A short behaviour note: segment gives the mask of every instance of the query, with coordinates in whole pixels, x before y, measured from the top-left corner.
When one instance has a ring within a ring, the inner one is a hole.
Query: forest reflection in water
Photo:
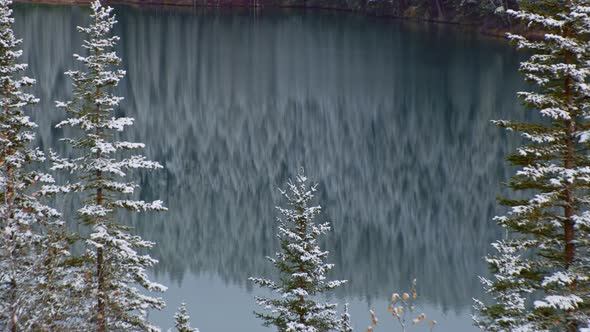
[[[325,208],[320,219],[332,221],[333,231],[323,243],[336,267],[331,277],[351,280],[335,294],[339,302],[352,301],[357,328],[365,327],[367,307],[386,299],[391,291],[404,289],[416,276],[421,294],[435,316],[454,311],[456,320],[441,323],[441,330],[468,331],[471,298],[483,295],[477,277],[487,273],[483,260],[490,243],[502,235],[491,219],[498,211],[495,199],[511,172],[504,162],[504,155],[515,147],[517,141],[489,123],[491,119],[524,117],[514,93],[522,86],[517,70],[519,57],[504,42],[482,38],[446,27],[412,25],[339,13],[291,11],[190,11],[118,7],[116,32],[122,39],[118,51],[128,75],[118,90],[125,100],[119,114],[137,118],[127,137],[146,144],[146,155],[164,164],[165,170],[141,176],[140,198],[165,200],[169,213],[134,217],[133,223],[143,237],[158,242],[152,253],[160,262],[154,272],[157,279],[174,287],[165,297],[171,307],[163,314],[153,314],[164,327],[171,325],[171,314],[180,301],[192,298],[189,308],[202,331],[262,330],[251,312],[255,307],[247,277],[274,273],[265,258],[277,249],[274,206],[282,204],[278,190],[301,165],[319,185],[318,202]],[[65,116],[52,103],[70,96],[69,82],[61,73],[76,66],[70,54],[81,51],[81,37],[74,27],[86,22],[87,9],[75,6],[18,5],[16,9],[16,33],[24,39],[24,61],[30,63],[30,75],[39,80],[34,93],[43,100],[32,116],[39,126],[41,144],[67,154],[59,140],[63,132],[52,127]],[[238,319],[220,321],[218,315],[200,311],[213,303],[242,303],[231,309]],[[68,201],[59,203],[68,214],[74,203]]]

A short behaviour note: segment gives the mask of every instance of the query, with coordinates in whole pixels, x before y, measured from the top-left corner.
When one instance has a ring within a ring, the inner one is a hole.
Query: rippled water
[[[486,39],[446,26],[422,26],[339,13],[300,11],[189,11],[117,7],[119,22],[115,31],[122,39],[118,51],[128,75],[118,90],[126,99],[119,113],[137,118],[128,138],[147,143],[146,154],[166,166],[164,171],[141,176],[141,198],[165,200],[169,213],[136,217],[133,221],[141,235],[159,244],[152,252],[160,261],[153,276],[171,288],[164,296],[170,307],[151,316],[165,328],[172,326],[172,314],[181,301],[187,301],[194,324],[204,332],[263,331],[259,321],[253,317],[255,290],[246,278],[274,273],[265,258],[276,250],[274,206],[282,204],[278,190],[300,165],[319,185],[318,201],[325,209],[320,219],[332,221],[333,231],[323,243],[336,267],[332,277],[351,281],[331,298],[337,302],[352,302],[353,323],[360,332],[368,325],[368,308],[376,308],[384,325],[381,330],[394,331],[394,322],[386,317],[386,301],[391,292],[407,288],[411,279],[417,277],[423,312],[440,322],[439,331],[473,331],[469,317],[472,298],[483,295],[476,276],[487,273],[481,258],[501,233],[490,219],[499,212],[494,199],[502,190],[499,184],[511,175],[503,156],[516,146],[516,140],[490,124],[490,119],[523,117],[515,93],[522,85],[517,71],[518,55],[503,41]],[[16,9],[16,31],[24,40],[24,59],[39,82],[34,91],[43,100],[33,116],[40,126],[40,144],[67,153],[59,140],[63,132],[52,127],[65,116],[53,107],[53,101],[68,98],[70,82],[61,74],[75,65],[70,54],[81,51],[81,38],[74,28],[86,21],[87,10],[81,7],[20,5]],[[59,202],[67,215],[74,202]]]

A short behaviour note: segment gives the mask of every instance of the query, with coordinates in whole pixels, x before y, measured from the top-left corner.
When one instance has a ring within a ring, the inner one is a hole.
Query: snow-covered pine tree
[[[278,282],[262,278],[249,278],[255,283],[261,287],[269,289],[280,294],[279,298],[275,299],[260,297],[255,298],[257,302],[271,313],[256,313],[257,317],[261,318],[266,326],[275,325],[280,332],[322,332],[340,329],[340,320],[335,310],[336,304],[322,302],[319,297],[328,291],[341,285],[346,281],[326,281],[326,273],[333,268],[333,264],[329,264],[325,262],[328,252],[322,251],[317,243],[318,237],[327,233],[330,229],[329,223],[315,224],[313,220],[320,212],[320,206],[309,206],[316,190],[316,184],[308,188],[305,174],[301,170],[294,181],[288,180],[288,191],[280,191],[288,202],[289,208],[277,208],[286,220],[278,219],[278,237],[280,241],[281,251],[276,253],[276,258],[268,258],[279,271],[280,277]]]
[[[342,332],[353,332],[353,329],[351,323],[349,311],[349,305],[347,302],[344,306],[344,311],[341,317],[341,326],[339,331]]]
[[[35,247],[38,263],[35,271],[32,276],[35,281],[33,291],[34,295],[28,298],[30,310],[28,316],[28,325],[22,330],[44,331],[78,331],[83,322],[82,310],[80,310],[81,292],[83,280],[75,263],[76,258],[71,255],[69,248],[75,241],[76,235],[69,232],[61,219],[42,219],[42,225],[40,229],[43,233]],[[43,195],[42,190],[38,195]]]
[[[534,91],[518,93],[526,107],[538,111],[543,119],[535,122],[496,121],[499,126],[518,132],[528,141],[508,159],[519,169],[509,184],[510,188],[530,197],[523,199],[502,200],[512,210],[506,215],[495,218],[499,225],[507,229],[508,235],[506,239],[495,244],[498,253],[487,258],[495,275],[491,280],[483,279],[485,288],[495,299],[495,303],[487,306],[480,302],[475,303],[480,312],[475,318],[477,326],[489,331],[577,331],[588,323],[590,306],[590,256],[588,250],[590,243],[590,194],[589,120],[590,114],[590,2],[586,0],[550,0],[523,2],[521,11],[508,11],[511,15],[527,23],[536,30],[544,33],[542,40],[530,40],[523,36],[509,35],[519,48],[528,50],[533,55],[520,65],[527,81],[536,84]]]
[[[113,95],[113,89],[125,75],[124,71],[116,68],[121,61],[113,49],[119,37],[112,35],[112,29],[116,21],[111,8],[102,6],[99,1],[91,3],[91,22],[89,27],[77,27],[87,38],[83,45],[87,52],[86,56],[74,55],[85,67],[85,71],[70,71],[66,73],[73,80],[73,99],[67,102],[57,102],[57,107],[65,110],[69,117],[56,126],[60,128],[69,127],[79,130],[80,136],[62,139],[72,147],[76,158],[70,159],[52,155],[53,169],[71,172],[75,177],[75,182],[46,189],[56,192],[76,192],[84,204],[77,212],[79,221],[90,228],[91,233],[85,241],[86,250],[83,259],[83,274],[86,280],[85,289],[88,302],[89,313],[87,330],[91,329],[102,332],[109,330],[159,330],[146,318],[148,309],[162,309],[165,304],[163,300],[143,294],[137,286],[149,291],[162,292],[166,287],[149,280],[145,271],[158,262],[146,254],[140,254],[137,250],[151,248],[154,244],[130,233],[131,227],[118,218],[122,209],[133,212],[166,210],[161,201],[148,202],[134,200],[130,197],[138,186],[135,182],[124,179],[128,171],[140,169],[159,169],[161,165],[133,152],[144,147],[144,144],[119,141],[116,134],[133,124],[133,118],[114,116],[113,112],[123,98]]]
[[[174,314],[175,322],[175,326],[178,332],[198,332],[200,331],[196,328],[192,328],[190,325],[190,316],[188,315],[185,303],[182,303],[178,310],[178,312]]]
[[[35,82],[22,74],[28,65],[17,62],[22,53],[18,48],[21,41],[15,38],[12,28],[13,22],[10,0],[0,0],[0,326],[7,331],[36,330],[57,330],[61,327],[59,318],[66,316],[70,313],[63,279],[52,280],[53,285],[47,286],[47,276],[60,276],[68,270],[65,262],[69,254],[67,250],[67,235],[59,218],[59,213],[42,202],[38,192],[38,184],[54,182],[52,177],[36,170],[45,159],[44,153],[30,146],[35,137],[32,131],[36,126],[25,113],[24,109],[39,102],[35,97],[23,91]]]
[[[480,300],[475,300],[474,309],[479,313],[473,317],[476,326],[483,330],[493,332],[524,331],[534,331],[533,326],[528,320],[526,301],[527,295],[533,292],[532,283],[525,278],[520,277],[522,272],[530,269],[528,263],[520,258],[519,251],[527,247],[517,250],[520,246],[512,240],[502,240],[492,244],[498,254],[486,256],[486,260],[493,268],[495,273],[493,281],[483,277],[479,277],[486,292],[491,295],[496,303],[492,305],[486,305]],[[528,242],[522,242],[521,245],[527,246]]]

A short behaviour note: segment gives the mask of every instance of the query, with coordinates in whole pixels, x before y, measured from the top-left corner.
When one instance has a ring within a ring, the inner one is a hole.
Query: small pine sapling
[[[344,311],[342,315],[341,316],[341,323],[340,332],[353,332],[353,329],[351,323],[351,318],[349,312],[349,305],[347,302],[344,306]]]
[[[278,237],[280,241],[281,251],[277,253],[275,258],[268,258],[281,274],[278,282],[262,278],[249,278],[256,284],[280,294],[276,299],[261,297],[256,298],[258,305],[262,306],[271,313],[256,313],[257,317],[261,318],[266,326],[274,325],[280,332],[322,332],[340,329],[341,322],[335,310],[336,304],[322,302],[318,297],[331,290],[341,285],[346,281],[326,281],[326,273],[332,269],[333,265],[325,262],[328,252],[321,250],[317,243],[318,237],[327,233],[330,229],[329,223],[317,224],[312,220],[320,213],[320,206],[309,206],[316,190],[316,185],[308,187],[305,174],[301,170],[294,183],[291,179],[288,183],[288,190],[281,190],[282,195],[287,199],[288,208],[277,208],[285,219],[278,219]]]
[[[174,316],[175,320],[175,327],[178,332],[198,332],[200,331],[196,328],[192,328],[190,325],[190,317],[188,314],[185,303],[182,303],[177,312]]]

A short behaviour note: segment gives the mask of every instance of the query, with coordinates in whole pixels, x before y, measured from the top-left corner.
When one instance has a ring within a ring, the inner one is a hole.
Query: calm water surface
[[[498,182],[508,179],[511,171],[503,164],[504,155],[518,142],[490,124],[490,119],[523,117],[514,94],[521,88],[517,55],[504,42],[486,39],[446,27],[412,25],[339,13],[291,11],[184,11],[117,7],[117,34],[122,38],[118,51],[128,75],[118,90],[126,99],[118,114],[137,118],[127,138],[147,143],[146,154],[164,165],[166,169],[147,176],[142,173],[140,199],[163,199],[169,208],[169,213],[136,217],[132,221],[142,236],[158,243],[152,252],[161,262],[152,273],[155,279],[171,287],[164,295],[169,307],[150,316],[165,329],[172,326],[172,314],[181,301],[187,301],[194,324],[204,332],[265,331],[251,313],[256,307],[252,295],[261,293],[246,280],[250,276],[266,276],[274,273],[265,258],[277,249],[274,206],[282,204],[278,190],[301,165],[319,185],[318,201],[325,209],[320,219],[332,221],[333,231],[323,243],[336,267],[330,277],[350,280],[349,284],[334,293],[330,300],[351,303],[354,326],[363,332],[369,322],[368,309],[373,307],[381,318],[383,331],[398,331],[385,309],[391,292],[408,289],[412,277],[418,280],[422,311],[439,322],[438,331],[474,331],[470,319],[472,298],[483,296],[477,277],[487,272],[481,258],[489,249],[489,243],[502,235],[490,218],[499,212],[494,199],[502,190]],[[24,40],[24,60],[30,64],[30,74],[39,80],[34,93],[43,100],[32,116],[39,125],[41,145],[67,154],[59,140],[65,133],[52,127],[65,116],[53,107],[53,101],[67,99],[71,91],[63,72],[76,66],[70,54],[81,52],[81,37],[74,27],[86,23],[87,9],[79,7],[21,5],[16,8],[16,31]],[[58,203],[67,216],[76,202],[64,201]]]

